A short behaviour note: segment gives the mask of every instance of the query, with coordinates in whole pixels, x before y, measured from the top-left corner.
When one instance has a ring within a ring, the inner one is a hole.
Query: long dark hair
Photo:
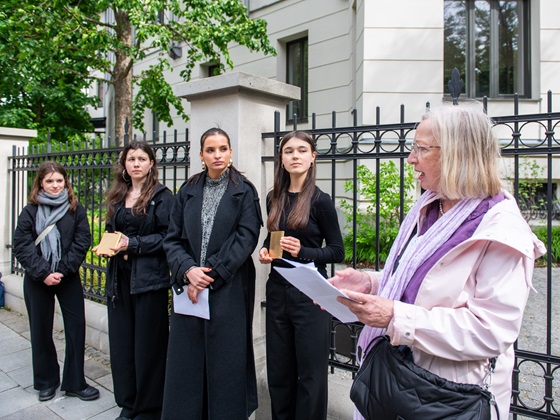
[[[283,148],[288,141],[293,138],[297,138],[304,141],[310,145],[312,152],[316,152],[316,146],[314,140],[308,133],[301,131],[292,131],[284,136],[280,143],[277,163],[275,173],[273,190],[268,194],[269,208],[267,227],[269,231],[274,231],[279,230],[280,221],[283,219],[288,200],[288,190],[290,183],[290,176],[289,172],[285,170],[282,164]],[[309,221],[309,217],[312,201],[317,192],[315,184],[316,180],[316,166],[312,165],[307,172],[306,178],[301,191],[298,195],[295,204],[287,217],[286,227],[289,229],[302,229],[306,227]]]
[[[202,151],[204,146],[205,141],[209,136],[214,135],[220,135],[224,136],[227,140],[228,145],[231,150],[231,141],[229,135],[222,129],[214,127],[207,130],[201,135],[200,144],[200,151]],[[229,174],[229,178],[236,186],[240,175],[241,177],[241,172],[234,167],[233,162],[229,167],[230,170]],[[203,174],[207,173],[207,169],[206,169],[194,175],[187,180],[187,184],[196,183],[199,181]]]
[[[114,214],[117,205],[125,200],[127,194],[132,185],[132,181],[125,168],[125,164],[129,151],[140,149],[148,155],[150,161],[154,163],[150,170],[142,187],[140,196],[132,208],[132,212],[145,215],[147,211],[148,204],[158,184],[158,173],[155,155],[152,149],[146,141],[140,141],[132,140],[123,150],[119,156],[113,167],[113,182],[107,194],[107,221],[111,220]]]
[[[70,204],[69,212],[73,213],[77,206],[78,201],[74,193],[68,178],[68,174],[65,168],[57,162],[53,161],[45,161],[39,166],[36,178],[35,178],[27,201],[31,204],[38,205],[38,193],[42,190],[41,184],[44,178],[51,173],[58,173],[63,176],[66,188],[68,192],[68,200]]]

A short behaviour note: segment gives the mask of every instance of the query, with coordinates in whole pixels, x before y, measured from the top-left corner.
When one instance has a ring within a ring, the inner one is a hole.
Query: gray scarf
[[[60,194],[54,195],[47,193],[42,190],[38,193],[37,200],[39,203],[35,224],[37,234],[41,234],[46,227],[59,221],[66,213],[70,206],[68,199],[68,190],[64,189]],[[41,248],[41,252],[44,259],[50,262],[52,272],[56,271],[59,262],[61,257],[60,233],[56,225],[52,229],[39,244]]]

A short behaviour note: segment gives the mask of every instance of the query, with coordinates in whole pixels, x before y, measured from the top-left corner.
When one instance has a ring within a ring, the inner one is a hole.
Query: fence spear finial
[[[461,93],[462,92],[463,82],[460,77],[460,74],[457,68],[454,68],[452,72],[451,78],[448,83],[449,92],[451,96],[453,101],[453,105],[458,105],[458,100]]]

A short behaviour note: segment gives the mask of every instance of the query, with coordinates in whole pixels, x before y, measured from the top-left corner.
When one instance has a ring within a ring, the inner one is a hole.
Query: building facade
[[[293,113],[297,114],[298,128],[308,128],[311,123],[311,114],[315,112],[318,126],[330,126],[334,110],[339,126],[352,124],[352,110],[357,109],[358,124],[376,123],[376,107],[380,107],[380,123],[397,123],[401,117],[401,105],[405,105],[407,121],[418,120],[425,110],[426,102],[436,106],[448,100],[447,84],[452,68],[458,67],[464,83],[462,99],[488,96],[490,115],[513,114],[513,94],[520,94],[520,113],[546,112],[543,99],[549,89],[560,101],[560,3],[556,0],[317,0],[245,0],[251,17],[265,19],[268,23],[269,38],[279,54],[275,57],[250,52],[233,44],[230,49],[236,70],[300,86],[303,97],[287,106],[286,128],[293,126]],[[187,46],[175,44],[168,54],[174,71],[169,73],[168,78],[172,84],[181,84],[179,72],[183,68],[187,54],[176,54]],[[102,107],[92,113],[94,117],[107,117],[107,129],[115,125],[111,122],[111,90],[94,85],[95,93],[101,96]],[[156,137],[169,127],[159,123],[150,109],[145,111],[145,128],[150,139],[156,131]],[[192,79],[212,76],[216,63],[199,63]],[[156,59],[158,52],[154,51],[144,62],[134,64],[137,73]],[[176,117],[173,127],[181,132],[189,124]]]

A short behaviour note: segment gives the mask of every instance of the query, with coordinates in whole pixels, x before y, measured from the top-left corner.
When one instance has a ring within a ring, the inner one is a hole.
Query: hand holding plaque
[[[117,248],[120,242],[122,234],[120,233],[116,233],[104,232],[100,242],[96,248],[95,251],[98,256],[113,256],[117,253],[111,248]]]
[[[273,231],[272,233],[271,231],[270,246],[269,253],[270,257],[274,259],[278,258],[282,258],[282,253],[283,251],[280,245],[280,241],[284,236],[284,231]]]

